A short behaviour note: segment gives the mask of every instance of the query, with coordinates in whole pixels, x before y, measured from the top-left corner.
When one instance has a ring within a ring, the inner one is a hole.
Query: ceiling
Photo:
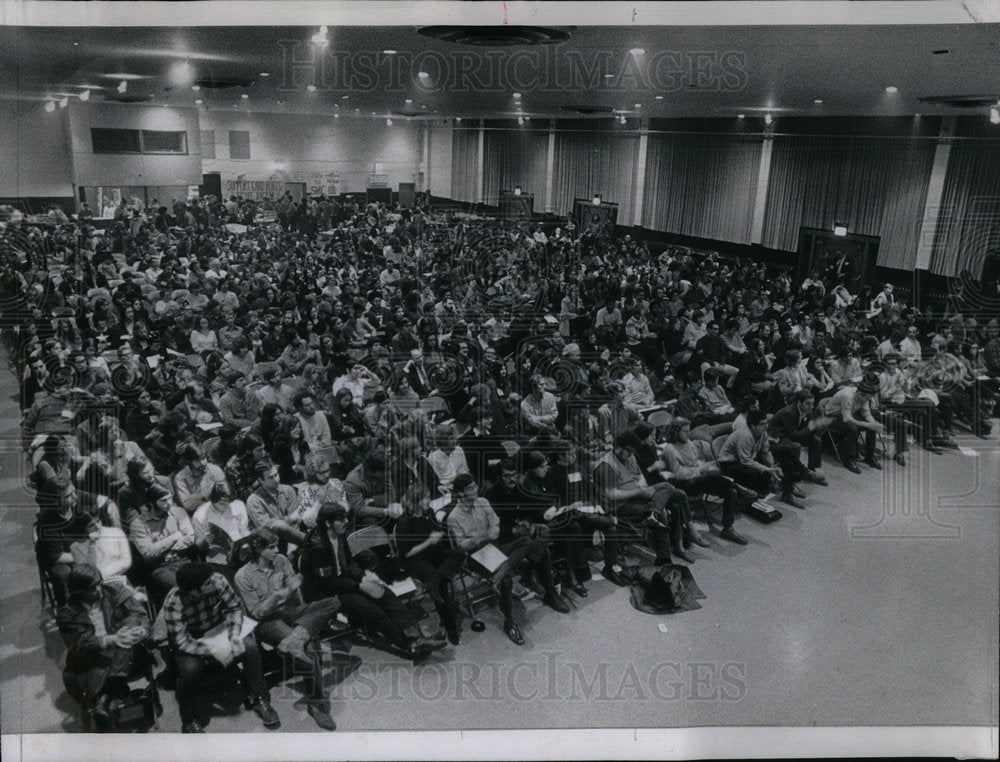
[[[363,116],[461,117],[465,118],[578,116],[576,109],[655,117],[734,117],[738,115],[890,115],[987,113],[988,103],[1000,101],[1000,23],[834,24],[587,26],[575,3],[558,3],[564,11],[554,17],[567,23],[554,29],[569,35],[565,41],[548,45],[474,46],[427,37],[416,26],[329,26],[326,45],[310,41],[319,26],[40,27],[11,25],[0,29],[0,98],[27,104],[80,96],[89,87],[92,101],[121,98],[177,106],[200,104],[203,108],[324,113]],[[973,109],[921,101],[921,97],[973,96],[982,102]],[[455,21],[453,16],[427,17],[428,22]],[[122,79],[128,80],[124,95],[117,92]],[[301,64],[322,60],[322,68]]]

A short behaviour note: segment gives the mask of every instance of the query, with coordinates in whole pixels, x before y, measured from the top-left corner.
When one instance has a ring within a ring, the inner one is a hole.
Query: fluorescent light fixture
[[[520,99],[522,96],[520,92],[514,92],[511,96],[515,99]]]
[[[55,111],[56,106],[55,102],[50,100],[45,103],[45,109],[47,112],[51,112]]]
[[[386,125],[388,126],[392,126],[393,123],[391,118],[387,118],[386,121]]]
[[[655,100],[663,100],[665,96],[661,95],[656,95],[655,98]]]
[[[259,73],[259,76],[264,77],[268,77],[270,76],[269,72],[263,71]]]
[[[645,54],[645,49],[640,47],[630,49],[630,53],[634,56],[640,56]]]
[[[524,125],[524,123],[525,121],[523,116],[519,116],[517,121],[519,125]]]
[[[600,206],[602,202],[601,195],[599,194],[594,194],[592,201],[593,206]]]
[[[169,74],[169,78],[173,83],[178,85],[182,84],[186,84],[190,82],[192,78],[192,70],[190,64],[186,61],[175,63],[171,68]]]
[[[117,87],[117,91],[120,93],[125,93],[127,89],[128,84],[126,80],[122,80]]]
[[[90,90],[88,89],[82,92],[79,97],[81,101],[88,101],[90,98]]]
[[[417,76],[421,79],[429,79],[430,76],[428,72],[424,71],[419,71]]]
[[[833,232],[835,236],[843,237],[847,235],[848,231],[847,223],[842,222],[836,222],[833,228]]]
[[[643,106],[642,105],[641,103],[635,103],[634,106],[634,108],[639,109]]]
[[[892,94],[894,94],[898,92],[898,88],[895,86],[888,86],[885,88],[885,92]]]
[[[819,98],[815,98],[813,101],[813,103],[819,105],[823,103],[823,100]]]
[[[313,84],[309,84],[306,88],[308,92],[313,92],[316,90],[316,86]]]
[[[746,118],[746,115],[743,113],[741,113],[737,115],[737,118],[741,120]]]
[[[405,104],[412,104],[414,99],[408,98],[406,99],[405,100]]]
[[[393,49],[385,49],[381,52],[385,55],[394,55],[398,52],[397,51]]]
[[[63,97],[59,102],[59,104],[60,108],[64,108],[67,107],[68,103],[68,97]]]
[[[249,99],[249,95],[247,93],[243,93],[241,96],[242,99]]]
[[[766,113],[764,119],[765,124],[768,125],[772,124],[773,120],[772,116],[770,113]]]

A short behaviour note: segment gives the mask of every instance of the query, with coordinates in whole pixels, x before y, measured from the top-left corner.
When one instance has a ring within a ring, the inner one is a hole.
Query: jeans
[[[374,599],[361,592],[341,593],[339,596],[342,608],[351,623],[358,624],[368,632],[381,634],[390,642],[404,650],[410,642],[405,630],[413,624],[413,618],[406,608],[390,590],[385,590],[380,598]]]
[[[690,497],[708,494],[718,497],[723,500],[723,527],[729,527],[733,526],[738,499],[738,494],[733,484],[733,480],[719,472],[700,475],[688,480],[675,481],[676,485]]]
[[[465,556],[461,551],[445,551],[432,548],[413,558],[403,559],[404,567],[410,576],[424,583],[424,587],[434,605],[443,626],[450,628],[457,627],[456,606],[449,586],[450,580],[460,572]]]
[[[182,723],[189,723],[195,719],[196,703],[198,694],[206,680],[212,677],[212,673],[224,668],[214,657],[175,652],[175,660],[177,671],[176,694]],[[244,689],[250,698],[267,697],[268,691],[264,680],[259,649],[252,634],[243,639],[244,651],[235,663],[242,668],[241,679]]]

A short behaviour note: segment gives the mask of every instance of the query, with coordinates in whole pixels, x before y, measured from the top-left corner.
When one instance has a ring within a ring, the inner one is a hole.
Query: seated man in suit
[[[266,528],[256,528],[248,539],[249,561],[235,573],[234,583],[250,615],[258,621],[257,636],[263,642],[275,646],[277,651],[305,663],[310,668],[306,674],[307,711],[321,729],[336,730],[336,725],[329,713],[330,707],[324,695],[320,647],[316,638],[336,614],[340,606],[336,598],[330,597],[303,604],[299,600],[298,591],[302,583],[302,576],[295,573],[288,558],[279,553],[277,535]]]
[[[410,658],[417,659],[445,646],[445,642],[407,633],[418,630],[411,614],[371,568],[363,568],[359,561],[368,560],[352,558],[345,536],[348,528],[348,513],[341,505],[329,503],[321,506],[315,528],[308,533],[303,546],[300,563],[304,579],[303,586],[304,597],[308,602],[336,596],[340,601],[341,609],[352,623],[360,624],[369,634],[378,633]]]
[[[98,730],[106,728],[109,717],[108,705],[112,698],[128,690],[125,681],[144,665],[146,654],[137,647],[148,636],[150,623],[145,604],[136,591],[123,581],[104,581],[96,568],[87,564],[77,564],[68,575],[69,601],[57,614],[57,624],[67,647],[67,657],[63,677],[68,693],[94,716]]]
[[[822,434],[829,426],[830,420],[824,417],[814,415],[815,401],[812,390],[802,389],[793,395],[793,401],[774,414],[768,425],[768,434],[775,442],[771,444],[771,451],[784,470],[788,466],[806,480],[819,485],[827,485],[827,479],[819,473],[822,465]],[[808,455],[807,468],[802,467],[800,457],[801,449],[806,449]]]

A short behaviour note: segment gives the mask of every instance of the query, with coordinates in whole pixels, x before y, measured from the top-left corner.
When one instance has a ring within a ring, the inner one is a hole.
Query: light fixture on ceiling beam
[[[890,94],[894,94],[898,92],[898,88],[895,86],[888,86],[885,88],[885,92]]]
[[[90,98],[90,90],[86,88],[79,96],[80,101],[88,101]]]
[[[117,93],[125,93],[127,89],[128,84],[126,80],[122,80],[117,87]]]
[[[819,105],[823,104],[823,99],[817,98],[816,97],[813,101],[814,104]]]
[[[522,96],[520,92],[514,92],[511,96],[515,99],[520,99]]]
[[[266,77],[265,78],[270,76],[269,72],[265,71],[261,71],[259,74],[259,76],[264,77]]]
[[[1000,124],[1000,104],[990,107],[989,114],[990,122],[993,124]]]
[[[45,103],[45,109],[47,112],[51,112],[55,111],[56,105],[55,101],[50,100]]]
[[[845,237],[848,232],[848,227],[846,222],[835,222],[833,228],[833,235],[840,237]]]
[[[524,125],[525,120],[523,116],[519,116],[517,120],[519,125]]]
[[[764,117],[764,121],[766,125],[771,125],[773,121],[772,115],[770,113],[766,113]]]
[[[514,188],[514,195],[519,196],[522,194],[522,190],[520,185],[516,185]]]
[[[657,95],[653,98],[655,98],[655,100],[660,100],[661,102],[664,98],[664,96],[663,95]]]
[[[66,108],[68,104],[68,97],[64,96],[60,101],[59,99],[59,104],[60,108]]]
[[[602,202],[601,194],[595,193],[592,199],[592,206],[600,206]]]

